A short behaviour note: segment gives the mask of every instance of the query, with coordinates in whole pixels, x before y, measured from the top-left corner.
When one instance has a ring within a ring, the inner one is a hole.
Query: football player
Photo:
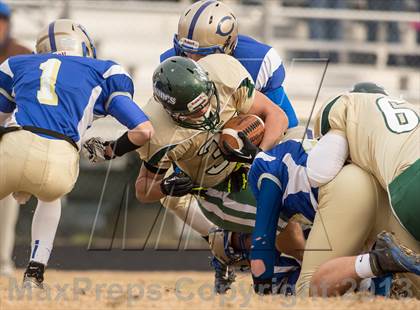
[[[204,214],[193,228],[203,231],[202,235],[208,238],[208,230],[216,225],[222,228],[239,232],[251,232],[253,227],[253,218],[255,214],[255,204],[251,192],[242,189],[242,185],[229,193],[230,185],[234,183],[234,179],[246,180],[246,168],[237,164],[239,162],[251,162],[258,149],[252,145],[246,145],[241,151],[231,153],[228,161],[224,158],[218,145],[219,131],[227,121],[239,113],[247,113],[259,115],[265,122],[265,135],[260,145],[261,149],[267,149],[278,143],[289,125],[284,112],[263,94],[255,90],[252,78],[242,65],[233,57],[222,54],[214,54],[201,59],[197,62],[187,58],[177,56],[167,59],[156,69],[153,78],[154,96],[145,107],[145,112],[154,124],[157,133],[148,144],[139,150],[141,157],[144,161],[136,185],[137,195],[140,201],[150,202],[169,197],[178,198],[189,194],[193,187],[206,187],[205,200],[200,198],[198,207]],[[226,289],[232,278],[225,269],[216,269],[216,292],[219,284]],[[175,163],[182,172],[176,172],[164,179],[165,173]],[[179,206],[179,199],[174,200]]]
[[[322,162],[325,158],[325,154],[335,154],[340,160],[349,158],[352,162],[373,175],[378,181],[380,185],[376,191],[380,196],[385,196],[381,204],[386,206],[377,217],[378,225],[383,229],[394,232],[400,241],[416,253],[420,253],[420,227],[419,223],[420,209],[418,189],[420,185],[420,132],[418,107],[403,100],[390,97],[383,88],[373,83],[358,83],[350,93],[341,94],[325,104],[318,114],[315,124],[315,133],[321,138],[319,143],[313,150],[313,162]],[[298,284],[298,290],[307,295],[313,273],[320,268],[312,282],[312,289],[318,289],[322,283],[329,288],[328,294],[343,294],[351,283],[342,279],[353,279],[358,282],[362,279],[384,274],[388,271],[402,271],[400,265],[404,264],[406,269],[413,272],[420,272],[419,255],[396,257],[396,242],[392,236],[384,236],[379,240],[377,246],[390,255],[384,258],[372,252],[355,257],[352,244],[363,244],[367,235],[354,235],[354,226],[358,230],[371,228],[374,222],[375,207],[365,211],[370,216],[360,217],[354,212],[354,206],[346,210],[337,205],[332,208],[326,209],[322,216],[322,221],[316,221],[309,237],[307,247],[313,247],[323,234],[321,226],[328,222],[337,224],[330,226],[329,236],[338,243],[344,243],[342,251],[328,254],[324,253],[305,252],[301,275]],[[320,184],[327,183],[334,177],[334,173],[327,176],[321,172],[314,178]],[[414,275],[411,279],[415,290],[420,291],[420,279]],[[349,256],[328,263],[319,268],[322,263],[341,256]],[[341,210],[342,216],[338,221],[337,210]],[[395,264],[396,258],[400,264]]]
[[[241,63],[251,76],[255,84],[255,88],[264,94],[285,111],[288,118],[289,129],[298,125],[298,119],[282,85],[285,78],[285,69],[282,60],[275,49],[248,36],[238,34],[238,22],[234,13],[231,8],[221,1],[209,0],[197,1],[197,2],[186,8],[180,17],[178,24],[178,30],[173,39],[174,47],[163,53],[160,58],[161,61],[176,55],[188,57],[196,61],[205,56],[218,53],[230,55],[237,59]]]
[[[13,197],[11,195],[0,201],[0,276],[11,276],[14,271],[14,265],[12,257],[15,237],[15,228],[18,217],[19,209]],[[12,56],[32,53],[29,49],[19,44],[11,35],[12,21],[11,23],[12,13],[10,7],[2,1],[0,3],[0,63]]]
[[[162,54],[160,58],[161,61],[176,55],[198,60],[206,56],[214,54],[223,54],[230,55],[238,60],[248,72],[253,79],[255,88],[284,110],[288,119],[288,127],[293,129],[288,131],[288,137],[292,135],[301,137],[303,132],[297,129],[298,121],[296,115],[283,87],[285,75],[285,70],[282,60],[275,49],[270,46],[257,41],[248,36],[238,34],[238,22],[232,9],[223,2],[210,0],[211,1],[198,1],[186,8],[180,17],[177,32],[174,36],[173,47]],[[176,215],[204,237],[206,237],[213,225],[201,212],[194,197],[188,195],[181,198],[174,197],[165,199],[162,203],[165,207],[171,209]],[[216,274],[226,274],[226,270],[213,259],[212,264],[216,270]]]
[[[141,110],[133,101],[133,84],[130,77],[121,66],[111,61],[97,60],[94,44],[82,26],[70,20],[55,20],[40,32],[36,44],[36,54],[11,57],[0,65],[0,165],[0,200],[13,192],[21,200],[27,200],[32,195],[39,199],[33,219],[30,261],[24,276],[24,285],[42,288],[45,268],[48,262],[61,212],[60,198],[71,191],[77,179],[79,166],[79,151],[84,133],[92,123],[94,116],[111,115],[130,129],[116,141],[95,141],[88,150],[91,157],[97,160],[110,159],[136,149],[147,141],[153,132],[150,122]]]
[[[385,211],[387,207],[380,198],[381,194],[378,190],[377,181],[369,174],[354,164],[348,165],[341,169],[347,157],[341,155],[346,153],[346,149],[339,148],[340,142],[330,147],[331,152],[325,152],[322,161],[318,161],[317,154],[305,139],[303,146],[299,141],[285,141],[268,152],[261,152],[256,156],[249,174],[249,182],[257,200],[257,215],[252,240],[251,257],[251,267],[256,293],[271,293],[272,281],[276,256],[276,234],[279,218],[287,221],[294,215],[314,223],[305,248],[301,277],[308,273],[308,262],[304,260],[310,255],[315,260],[322,256],[338,255],[347,250],[349,254],[360,253],[367,238],[373,237],[378,228],[372,229]],[[413,254],[405,254],[405,249],[392,239],[389,234],[380,234],[377,238],[377,246],[369,253],[379,261],[376,276],[399,272],[416,272],[412,262],[417,257]],[[318,188],[320,176],[338,175],[325,186]],[[326,294],[330,295],[336,287],[328,283]],[[348,222],[352,225],[351,230],[338,232],[340,226],[350,227]],[[332,275],[343,270],[335,264],[337,269],[329,269]],[[347,220],[347,213],[351,213],[352,217]],[[351,284],[343,281],[347,286]],[[351,218],[358,219],[353,222]],[[316,233],[314,238],[314,228]]]

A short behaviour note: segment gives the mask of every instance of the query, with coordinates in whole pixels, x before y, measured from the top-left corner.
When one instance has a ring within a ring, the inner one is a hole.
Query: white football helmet
[[[238,25],[237,20],[231,9],[225,4],[219,1],[211,0],[195,2],[183,12],[179,20],[178,28],[178,32],[174,37],[174,47],[178,55],[193,54],[207,55],[217,53],[232,54],[237,43],[238,31]]]
[[[40,54],[43,53],[52,53],[59,52],[67,55],[88,57],[92,58],[96,58],[96,52],[94,44],[83,26],[69,19],[59,19],[52,22],[39,33],[36,43],[36,52]]]

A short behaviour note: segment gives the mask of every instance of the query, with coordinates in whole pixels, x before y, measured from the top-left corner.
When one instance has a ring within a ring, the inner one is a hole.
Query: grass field
[[[252,294],[251,282],[247,274],[240,274],[235,285],[230,293],[224,296],[217,296],[212,292],[213,274],[206,272],[136,272],[74,271],[68,272],[48,270],[46,274],[48,287],[44,290],[24,291],[20,288],[22,271],[17,271],[15,277],[7,279],[0,277],[0,309],[79,309],[182,309],[199,310],[210,309],[311,309],[386,309],[399,310],[420,309],[420,301],[412,299],[398,300],[389,300],[362,295],[353,295],[340,298],[318,299],[302,299],[289,297],[273,296],[262,297]]]

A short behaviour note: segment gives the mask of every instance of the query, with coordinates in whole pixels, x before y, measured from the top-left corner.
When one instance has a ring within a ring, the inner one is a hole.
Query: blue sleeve
[[[4,68],[10,68],[9,65],[9,60],[6,60],[0,67],[0,112],[6,113],[10,113],[13,112],[16,107],[16,105],[14,101],[13,100],[12,94],[13,90],[13,80],[10,75],[6,74],[3,70],[7,70]]]
[[[257,201],[257,210],[255,226],[252,236],[252,242],[250,258],[253,259],[262,259],[266,269],[264,273],[257,278],[261,279],[270,279],[273,277],[275,260],[276,256],[275,245],[277,226],[281,208],[280,204],[282,195],[281,189],[272,179],[265,178],[261,181],[259,197]]]
[[[276,89],[280,87],[282,87],[285,77],[286,72],[284,67],[282,63],[273,73],[272,75],[267,82],[267,83],[263,89],[261,89],[261,92],[265,93]]]
[[[289,128],[296,127],[298,124],[298,120],[295,112],[289,99],[282,86],[278,87],[278,88],[268,91],[264,93],[267,97],[280,107],[286,114],[288,118],[289,126]]]
[[[9,100],[2,94],[1,89],[0,90],[0,112],[5,113],[11,113],[15,110],[16,106],[17,105],[13,102]]]
[[[118,121],[129,129],[132,129],[145,122],[149,120],[148,118],[136,103],[126,96],[115,96],[112,100],[108,108],[108,114],[112,116],[118,120]]]
[[[168,50],[160,55],[160,62],[162,62],[167,59],[171,57],[176,56],[176,53],[174,48],[172,48]]]
[[[94,115],[105,116],[109,114],[109,107],[114,97],[119,96],[125,96],[129,98],[133,98],[134,92],[134,86],[131,77],[123,73],[114,74],[106,78],[103,84],[103,92],[101,95],[102,99],[98,101],[94,108]]]

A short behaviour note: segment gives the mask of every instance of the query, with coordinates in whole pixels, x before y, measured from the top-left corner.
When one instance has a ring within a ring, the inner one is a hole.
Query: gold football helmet
[[[235,16],[230,8],[225,4],[219,1],[211,0],[197,2],[190,6],[181,15],[178,26],[178,32],[174,37],[174,45],[177,55],[194,54],[205,55],[219,53],[232,54],[237,43],[238,29],[238,24]]]
[[[52,22],[39,33],[36,44],[36,53],[51,53],[60,52],[67,55],[96,58],[96,52],[94,44],[83,26],[69,19],[59,19]]]

